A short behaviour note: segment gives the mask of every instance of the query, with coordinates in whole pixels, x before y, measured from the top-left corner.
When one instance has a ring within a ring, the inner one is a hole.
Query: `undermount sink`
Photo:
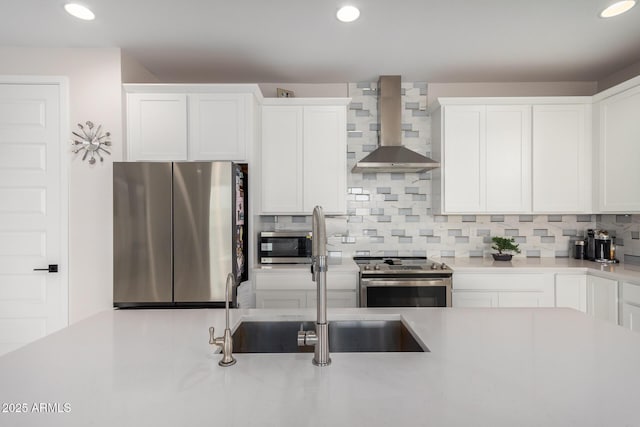
[[[401,320],[338,320],[329,322],[329,351],[335,353],[346,352],[430,352],[427,347],[415,338],[413,334]],[[314,352],[314,346],[297,347],[297,332],[301,330],[315,330],[315,323],[311,321],[242,321],[233,334],[233,353],[285,353]]]

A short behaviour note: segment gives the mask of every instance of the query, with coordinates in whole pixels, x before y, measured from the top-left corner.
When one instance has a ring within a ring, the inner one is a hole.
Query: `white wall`
[[[597,82],[510,82],[508,83],[428,83],[427,95],[428,93],[427,104],[429,105],[439,97],[445,97],[449,96],[453,97],[496,96],[590,96],[596,93],[598,86]]]
[[[121,67],[122,83],[160,83],[160,80],[146,68],[135,58],[125,52],[121,52]]]
[[[70,160],[69,177],[69,310],[70,324],[112,306],[112,160],[122,160],[122,102],[120,49],[112,48],[100,49],[28,48],[0,47],[0,75],[34,75],[67,76],[69,80],[69,128],[74,131],[78,124],[90,120],[112,133],[112,156],[105,156],[105,163],[92,166],[73,155],[70,150],[70,139],[62,143],[68,143]]]
[[[630,65],[598,81],[598,92],[600,92],[639,75],[640,75],[640,61]]]
[[[324,84],[301,84],[279,83],[259,83],[260,90],[262,91],[264,97],[276,97],[276,89],[280,88],[293,91],[296,98],[306,97],[348,97],[348,83]]]

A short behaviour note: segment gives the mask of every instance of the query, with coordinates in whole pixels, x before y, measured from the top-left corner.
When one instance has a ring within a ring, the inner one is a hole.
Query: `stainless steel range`
[[[354,257],[354,261],[360,266],[359,293],[359,307],[451,307],[452,271],[446,264],[429,260],[423,257]]]

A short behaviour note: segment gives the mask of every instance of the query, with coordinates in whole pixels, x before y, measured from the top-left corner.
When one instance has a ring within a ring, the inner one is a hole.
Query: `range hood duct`
[[[378,87],[378,120],[380,124],[379,137],[379,147],[361,160],[353,167],[352,172],[362,173],[367,172],[409,172],[414,173],[426,171],[439,167],[440,163],[404,147],[401,142],[402,129],[401,122],[401,76],[380,76]]]

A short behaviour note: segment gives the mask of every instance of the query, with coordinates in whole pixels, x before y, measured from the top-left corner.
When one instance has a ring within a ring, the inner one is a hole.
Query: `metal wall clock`
[[[110,136],[111,136],[110,132],[103,133],[102,125],[98,125],[97,129],[91,121],[87,121],[84,126],[81,124],[77,124],[81,132],[71,132],[74,136],[73,143],[73,152],[76,153],[84,152],[82,159],[84,162],[90,155],[89,162],[91,164],[96,164],[96,155],[102,163],[104,159],[101,154],[101,151],[107,154],[112,155],[105,147],[111,146]]]

